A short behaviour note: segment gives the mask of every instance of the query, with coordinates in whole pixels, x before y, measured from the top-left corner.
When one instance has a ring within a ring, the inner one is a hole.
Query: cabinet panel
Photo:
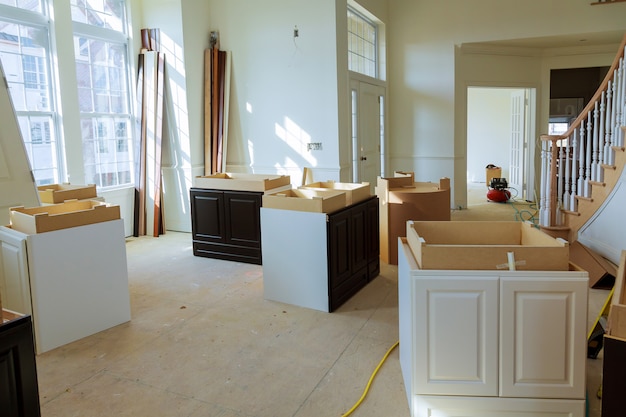
[[[415,396],[412,417],[585,417],[585,400],[518,399],[474,397],[457,397]]]
[[[345,210],[340,213],[329,216],[328,229],[328,250],[330,286],[331,290],[340,286],[351,274],[351,258],[350,254],[351,250],[350,221],[350,211]]]
[[[26,246],[26,235],[12,230],[9,234],[0,229],[0,292],[3,296],[3,300],[4,308],[23,314],[32,314],[31,300],[30,295],[28,265]]]
[[[3,417],[40,417],[40,409],[33,336],[31,316],[25,316],[0,325],[0,409]]]
[[[367,246],[368,270],[368,279],[371,280],[378,276],[380,272],[380,244],[379,205],[378,198],[370,200],[367,204],[368,213],[366,221],[366,233],[368,237],[366,240]]]
[[[585,328],[579,324],[586,322],[587,290],[586,280],[573,280],[544,278],[540,281],[529,277],[519,277],[511,278],[503,277],[501,281],[500,377],[502,396],[546,398],[585,398]]]
[[[203,240],[215,242],[225,242],[225,234],[223,228],[225,221],[223,197],[223,193],[219,192],[200,191],[200,192],[192,190],[191,195],[192,229],[194,239],[199,238]]]
[[[496,277],[477,278],[470,280],[454,279],[438,276],[429,277],[425,276],[414,281],[415,329],[414,328],[416,392],[424,394],[453,395],[473,395],[494,396],[498,395],[497,372],[498,282]]]
[[[226,220],[225,225],[227,242],[238,245],[246,246],[259,247],[260,243],[260,216],[261,196],[256,194],[248,194],[224,192],[224,206],[226,214]]]

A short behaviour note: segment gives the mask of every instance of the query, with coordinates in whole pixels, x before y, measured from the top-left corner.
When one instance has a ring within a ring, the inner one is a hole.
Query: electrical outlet
[[[320,142],[314,142],[310,143],[307,143],[307,149],[308,151],[315,150],[322,150],[322,143]]]

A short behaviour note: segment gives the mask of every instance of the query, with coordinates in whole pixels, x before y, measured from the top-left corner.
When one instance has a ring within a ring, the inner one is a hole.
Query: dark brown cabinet
[[[327,233],[328,239],[328,265],[329,269],[328,278],[330,311],[335,310],[380,273],[379,253],[378,198],[374,197],[328,215]]]
[[[40,408],[35,356],[32,323],[30,315],[19,317],[2,324],[2,314],[0,315],[0,414],[4,417],[40,417]]]
[[[261,241],[260,214],[263,193],[259,192],[213,190],[209,189],[190,188],[193,252],[195,256],[200,256],[256,264],[262,264]]]

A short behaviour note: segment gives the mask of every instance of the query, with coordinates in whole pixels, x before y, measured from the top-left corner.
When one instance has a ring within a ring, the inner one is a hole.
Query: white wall
[[[227,155],[227,170],[237,172],[270,173],[290,174],[294,184],[300,184],[303,167],[313,167],[314,178],[339,180],[339,113],[335,14],[335,2],[331,0],[310,1],[302,0],[270,0],[262,2],[252,2],[245,0],[209,0],[209,27],[219,32],[221,49],[232,52],[232,63],[229,131]],[[307,151],[308,142],[322,142],[322,151]],[[294,38],[293,33],[296,25],[300,36]]]
[[[588,1],[555,0],[550,2],[531,1],[520,2],[496,0],[466,1],[460,0],[444,2],[436,0],[395,0],[389,10],[390,23],[388,27],[390,104],[391,164],[393,169],[413,169],[419,180],[435,180],[445,175],[453,178],[453,206],[466,206],[465,121],[466,86],[473,78],[462,71],[473,71],[478,81],[494,83],[509,87],[533,87],[538,89],[538,97],[543,97],[540,85],[545,78],[541,50],[536,56],[492,53],[458,57],[456,48],[465,43],[569,34],[575,31],[582,33],[616,30],[626,30],[626,2],[592,7]],[[540,122],[538,129],[547,131],[547,115],[544,128]],[[609,65],[617,49],[615,44]],[[459,67],[458,59],[467,60]],[[541,104],[537,112],[543,112]]]
[[[511,93],[515,90],[504,88],[468,88],[467,145],[467,181],[486,183],[486,165],[493,164],[502,168],[502,177],[509,179],[511,123]]]

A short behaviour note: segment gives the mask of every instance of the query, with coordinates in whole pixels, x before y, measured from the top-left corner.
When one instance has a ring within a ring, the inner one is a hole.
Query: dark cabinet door
[[[197,190],[193,189],[190,191],[191,199],[192,231],[193,239],[200,239],[204,241],[225,243],[226,237],[224,227],[226,223],[226,218],[224,208],[224,193],[202,190]]]
[[[0,414],[4,417],[40,417],[40,408],[33,336],[31,316],[24,316],[0,325]]]
[[[329,299],[330,311],[334,310],[346,301],[357,292],[379,273],[378,198],[373,198],[353,205],[347,208],[328,215],[328,236],[329,288]]]
[[[226,241],[234,245],[253,247],[260,247],[260,209],[262,202],[262,197],[257,194],[248,194],[229,192],[224,192],[224,210],[226,215],[225,228],[225,233]]]
[[[260,209],[262,202],[262,193],[241,191],[228,191],[193,188],[190,191],[193,247],[194,255],[257,264],[262,264],[261,250]]]

